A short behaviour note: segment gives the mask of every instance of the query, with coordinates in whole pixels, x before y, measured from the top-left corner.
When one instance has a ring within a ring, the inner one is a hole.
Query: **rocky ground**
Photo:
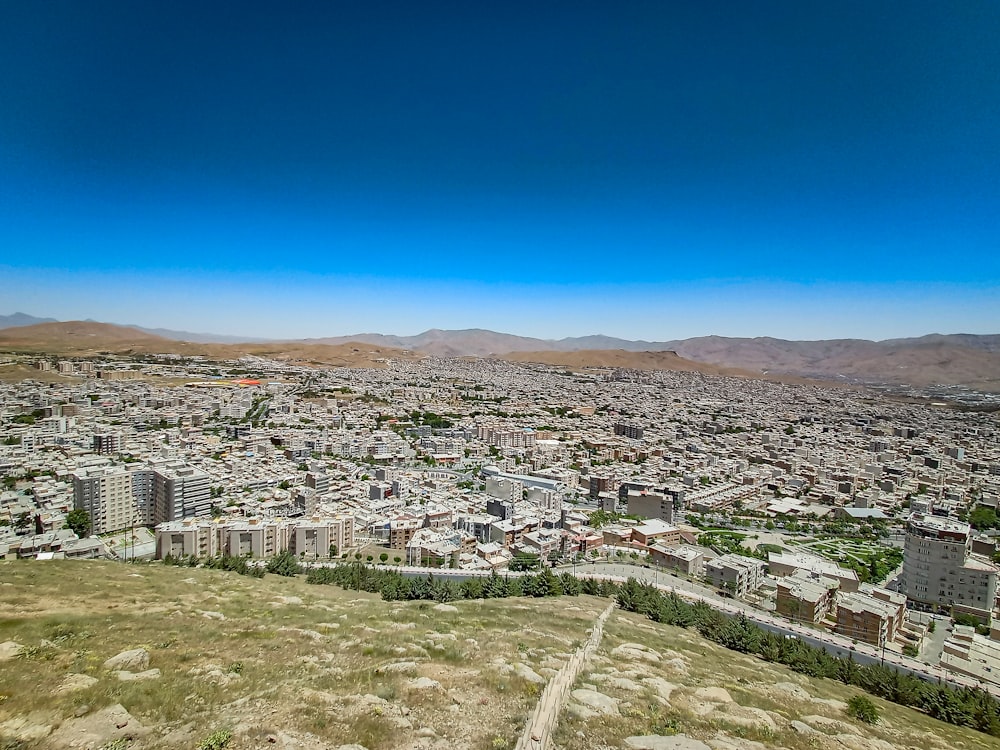
[[[320,750],[330,749],[497,750],[513,748],[545,685],[583,644],[607,600],[592,597],[471,601],[437,605],[425,602],[382,602],[378,597],[269,575],[262,581],[219,571],[95,562],[0,561],[0,750],[143,750],[157,748]],[[559,748],[693,748],[836,748],[888,750],[895,747],[986,748],[1000,745],[985,735],[936,722],[914,711],[876,701],[884,719],[872,728],[846,716],[845,701],[855,692],[837,683],[812,680],[711,644],[693,632],[655,625],[637,616],[615,610],[606,622],[603,640],[575,681],[554,738]]]

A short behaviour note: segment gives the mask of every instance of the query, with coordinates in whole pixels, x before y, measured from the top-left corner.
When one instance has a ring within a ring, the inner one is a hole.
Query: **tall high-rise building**
[[[190,517],[211,515],[211,497],[210,476],[206,472],[180,462],[168,462],[153,467],[153,513],[154,523],[177,520]]]
[[[75,471],[72,476],[75,508],[85,510],[90,517],[92,533],[100,534],[127,528],[137,523],[137,513],[132,491],[132,475],[123,467],[98,467]]]
[[[956,611],[973,615],[988,622],[991,617],[996,595],[998,568],[987,559],[971,553],[972,534],[969,524],[953,519],[929,515],[913,514],[907,524],[901,590],[911,601],[930,609],[952,608]]]

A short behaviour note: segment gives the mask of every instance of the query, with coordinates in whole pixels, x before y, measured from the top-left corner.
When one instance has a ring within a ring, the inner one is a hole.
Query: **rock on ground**
[[[645,661],[656,664],[662,661],[662,654],[642,644],[629,642],[621,645],[615,648],[611,651],[611,656],[635,661]]]
[[[667,736],[651,735],[627,737],[624,741],[625,747],[631,750],[712,750],[709,746],[699,740],[687,737],[686,735]]]
[[[391,663],[381,667],[378,671],[394,673],[392,672],[408,672],[415,671],[417,667],[416,662],[410,661],[402,661],[400,662]]]
[[[439,612],[459,612],[458,608],[454,606],[449,604],[442,603],[434,606],[433,609]]]
[[[545,684],[546,679],[526,665],[522,663],[516,663],[514,666],[514,674],[523,679],[531,683],[538,684]]]
[[[604,714],[615,715],[619,714],[618,705],[619,701],[615,698],[593,690],[585,689],[578,689],[571,692],[573,699],[579,704]]]
[[[678,686],[659,677],[648,677],[643,679],[643,683],[653,688],[657,693],[660,698],[664,701],[669,701],[672,693]]]
[[[17,657],[23,650],[23,646],[15,641],[9,641],[0,643],[0,661],[8,660]]]
[[[733,698],[725,688],[717,687],[705,687],[697,689],[694,693],[695,697],[710,703],[733,703]]]
[[[707,740],[707,744],[714,750],[769,750],[768,746],[763,743],[757,741],[730,736],[724,732],[719,731],[715,738]]]
[[[110,658],[103,663],[103,669],[111,671],[118,671],[122,670],[127,671],[140,672],[146,670],[149,665],[149,654],[144,648],[139,648],[121,652],[115,656]]]
[[[161,672],[157,667],[139,672],[133,672],[125,670],[120,670],[115,673],[119,681],[125,682],[155,680],[161,678]]]
[[[817,730],[802,722],[797,720],[790,721],[791,728],[796,732],[802,734],[816,734]]]
[[[89,688],[99,681],[97,678],[83,674],[71,673],[66,676],[57,688],[55,692],[72,692]]]
[[[149,734],[150,730],[145,727],[120,704],[115,704],[83,717],[66,719],[48,738],[47,746],[56,750],[69,750],[73,748],[99,748],[114,740],[123,739],[139,739]]]
[[[439,688],[441,684],[437,681],[426,677],[419,677],[408,682],[408,686],[413,689],[432,689]]]

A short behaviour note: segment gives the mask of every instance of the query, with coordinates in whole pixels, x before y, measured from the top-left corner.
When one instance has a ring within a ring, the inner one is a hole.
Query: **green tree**
[[[295,576],[301,572],[301,568],[298,561],[292,553],[288,550],[284,550],[268,561],[266,567],[266,572],[288,577]]]
[[[77,508],[68,513],[63,525],[73,531],[76,535],[82,539],[88,536],[91,530],[91,520],[89,515],[85,510]]]
[[[27,531],[31,525],[34,517],[28,512],[22,512],[14,519],[14,528],[19,532]]]
[[[874,724],[878,722],[879,718],[879,714],[876,706],[870,699],[862,695],[855,695],[850,698],[847,705],[847,713],[854,718],[868,724]]]

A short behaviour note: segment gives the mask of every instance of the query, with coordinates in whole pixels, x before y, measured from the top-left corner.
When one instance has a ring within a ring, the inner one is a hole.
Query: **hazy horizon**
[[[262,3],[141,5],[115,0],[83,5],[65,0],[41,6],[8,4],[0,10],[0,62],[5,72],[4,107],[0,109],[0,289],[5,308],[58,319],[93,319],[195,332],[278,339],[477,328],[548,339],[594,334],[658,341],[709,335],[803,339],[911,337],[936,332],[995,333],[1000,327],[1000,6],[913,2],[901,8],[850,2],[823,7],[776,1],[744,6],[510,3],[496,8],[378,2],[358,6]]]
[[[434,331],[454,332],[479,331],[554,341],[592,337],[605,337],[621,339],[627,341],[647,341],[651,343],[660,343],[700,337],[723,336],[711,333],[677,339],[645,339],[641,337],[613,336],[602,331],[595,331],[583,334],[548,336],[534,336],[513,330],[486,329],[479,327],[445,328],[434,326],[417,331],[385,330],[356,330],[343,334],[338,333],[319,336],[298,336],[266,337],[235,333],[230,334],[212,330],[200,330],[183,329],[160,325],[145,325],[129,321],[100,320],[88,317],[56,319],[56,322],[87,322],[139,328],[155,331],[160,330],[209,336],[269,340],[279,341],[284,340],[292,341],[356,336],[377,335],[399,338],[410,338]],[[928,331],[914,336],[888,337],[892,339],[899,338],[918,338],[931,335],[969,335],[969,331],[955,330],[957,331]],[[787,340],[810,341],[840,339],[850,339],[880,341],[886,339],[873,339],[866,337],[838,337],[826,339],[804,338]],[[0,313],[0,317],[21,314],[40,319],[48,316],[36,316],[20,310],[9,313]],[[764,333],[751,336],[743,336],[731,338],[785,338]],[[994,332],[975,333],[971,335],[998,335]]]

